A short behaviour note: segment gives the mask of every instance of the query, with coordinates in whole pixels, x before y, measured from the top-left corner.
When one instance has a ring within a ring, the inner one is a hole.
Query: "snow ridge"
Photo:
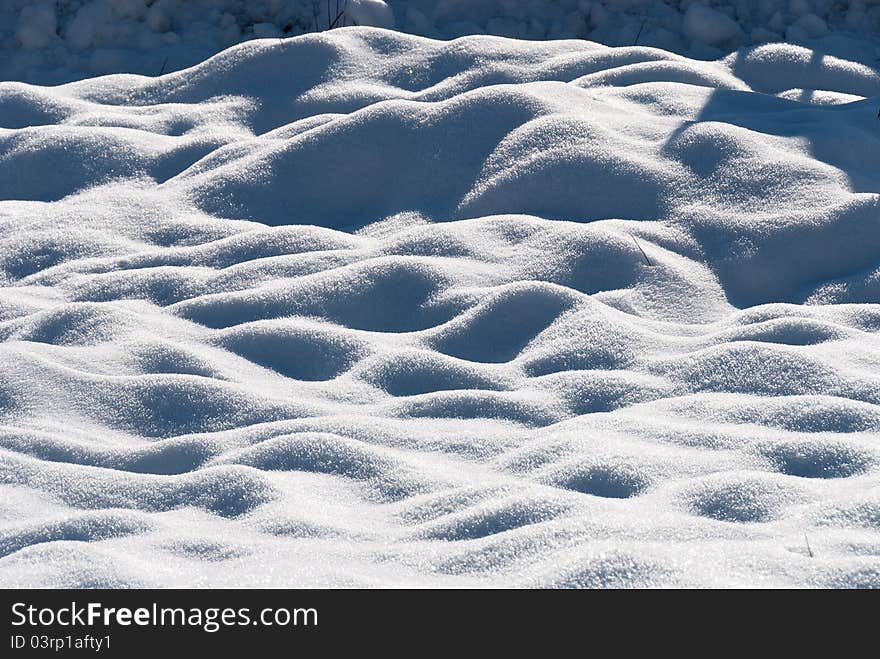
[[[672,586],[880,586],[880,369],[879,76],[869,68],[785,44],[742,50],[719,62],[700,62],[648,47],[611,48],[581,41],[523,42],[484,36],[442,42],[371,28],[347,28],[321,34],[240,44],[193,68],[155,78],[120,74],[52,88],[0,82],[0,583],[9,586],[347,586],[351,585]]]

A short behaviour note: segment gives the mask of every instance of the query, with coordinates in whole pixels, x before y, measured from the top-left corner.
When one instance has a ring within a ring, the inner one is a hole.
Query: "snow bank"
[[[870,68],[789,45],[762,45],[709,64],[647,47],[611,48],[583,41],[523,42],[484,36],[442,42],[370,28],[349,28],[294,38],[248,41],[193,68],[159,77],[111,76],[51,88],[0,82],[0,582],[7,586],[374,586],[878,586],[880,541],[880,326],[878,74]],[[722,20],[711,35],[731,37]]]
[[[106,73],[127,72],[153,76],[191,66],[238,42],[258,38],[284,38],[346,25],[375,26],[433,38],[449,39],[469,34],[487,34],[525,39],[582,38],[613,46],[647,45],[702,59],[716,59],[740,47],[773,42],[790,42],[872,66],[880,60],[880,5],[870,0],[689,0],[526,0],[7,0],[0,4],[0,79],[52,84]]]

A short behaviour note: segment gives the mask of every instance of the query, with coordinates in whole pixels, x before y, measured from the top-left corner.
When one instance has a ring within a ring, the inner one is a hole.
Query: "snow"
[[[744,34],[739,25],[729,16],[712,8],[693,2],[684,14],[683,23],[683,32],[690,39],[695,42],[730,50],[735,49],[744,41]]]
[[[755,44],[709,62],[642,45],[616,48],[581,40],[520,41],[482,34],[445,42],[372,27],[349,27],[288,38],[248,39],[191,68],[157,75],[114,74],[51,87],[10,80],[0,83],[0,582],[5,586],[598,586],[880,587],[880,273],[878,73],[872,66],[789,43]],[[176,22],[197,3],[156,2],[146,9],[137,2],[68,6],[64,37],[48,35],[53,12],[34,2],[16,25],[20,47],[44,59],[80,48],[101,60],[102,11],[143,17],[142,34]],[[748,40],[748,23],[731,23],[720,9],[689,7],[687,25],[705,45]],[[403,12],[392,2],[395,20],[484,24],[498,17],[458,2],[445,2],[442,20],[415,1]],[[804,32],[819,30],[815,4],[794,6]],[[388,22],[382,2],[364,2],[356,10]],[[128,52],[120,61],[134,70],[147,60]],[[259,20],[252,31],[268,33],[276,23]],[[171,46],[146,39],[145,54]],[[27,65],[48,74],[48,59]]]
[[[783,41],[874,67],[880,59],[880,5],[874,0],[711,0],[363,0],[4,0],[0,5],[0,79],[53,85],[102,74],[124,72],[153,76],[193,66],[232,45],[258,38],[285,38],[347,25],[382,27],[438,39],[449,39],[471,34],[484,34],[534,40],[579,38],[614,46],[651,46],[693,58],[713,61],[742,47]]]

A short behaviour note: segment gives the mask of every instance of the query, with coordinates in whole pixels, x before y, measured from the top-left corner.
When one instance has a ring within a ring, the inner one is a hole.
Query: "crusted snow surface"
[[[710,63],[647,47],[612,48],[584,41],[524,42],[480,35],[444,42],[372,28],[346,28],[302,37],[248,41],[191,68],[155,78],[116,74],[55,87],[0,82],[0,583],[6,586],[818,586],[880,586],[880,173],[879,76],[868,67],[781,43],[742,50]]]

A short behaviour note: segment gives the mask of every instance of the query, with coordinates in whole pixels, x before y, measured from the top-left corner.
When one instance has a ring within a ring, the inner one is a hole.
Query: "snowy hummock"
[[[443,42],[371,28],[348,28],[294,38],[248,41],[190,69],[154,78],[120,74],[51,88],[0,82],[0,584],[10,586],[880,586],[880,125],[877,116],[880,76],[866,66],[782,44],[746,49],[707,63],[646,47],[611,48],[583,41],[525,42],[482,36]]]

